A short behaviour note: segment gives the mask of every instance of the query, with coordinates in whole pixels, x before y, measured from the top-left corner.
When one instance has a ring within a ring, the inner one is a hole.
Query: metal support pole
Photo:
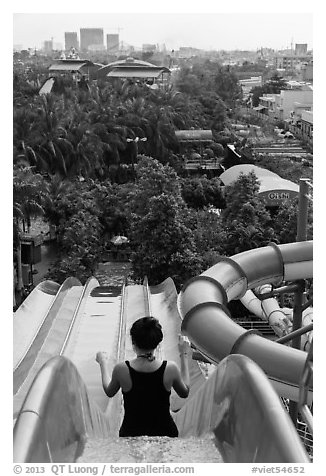
[[[309,180],[301,177],[300,182],[297,227],[297,242],[306,241],[307,239],[308,202],[308,194]],[[302,324],[303,293],[305,288],[305,280],[300,280],[297,282],[298,286],[298,290],[294,294],[293,325],[292,330],[295,331],[301,328]],[[290,401],[289,406],[289,414],[295,426],[297,426],[298,407],[298,403],[294,401]],[[301,335],[297,335],[292,341],[292,347],[300,350],[301,342]]]
[[[313,328],[313,323],[311,323],[304,327],[302,327],[302,328],[292,332],[276,340],[275,342],[280,343],[285,343],[291,340],[299,335],[300,336],[312,330]]]
[[[308,210],[308,199],[309,183],[309,179],[305,178],[301,178],[300,181],[299,198],[297,224],[297,242],[303,241],[307,241],[307,232]]]
[[[270,292],[266,293],[260,293],[254,292],[255,296],[260,300],[262,301],[277,296],[279,296],[286,293],[293,293],[298,290],[298,285],[296,281],[295,283],[277,288]]]

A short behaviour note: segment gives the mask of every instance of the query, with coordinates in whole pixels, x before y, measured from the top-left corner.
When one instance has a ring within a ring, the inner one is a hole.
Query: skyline
[[[75,31],[80,39],[80,28],[102,28],[104,32],[104,44],[106,44],[106,33],[119,33],[121,41],[140,49],[144,43],[166,45],[167,49],[177,49],[181,46],[185,46],[208,50],[256,50],[261,47],[271,48],[277,50],[289,48],[296,43],[307,43],[310,51],[313,47],[313,13],[261,13],[257,12],[239,13],[228,12],[216,13],[126,13],[13,13],[13,44],[22,45],[24,49],[31,48],[42,48],[44,41],[49,40],[53,37],[54,43],[61,43],[64,49],[64,33],[68,31]]]

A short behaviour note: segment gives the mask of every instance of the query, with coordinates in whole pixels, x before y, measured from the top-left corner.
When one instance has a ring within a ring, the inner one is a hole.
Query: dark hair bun
[[[146,316],[135,321],[132,326],[130,332],[133,344],[134,344],[139,348],[145,350],[151,350],[156,348],[158,344],[162,341],[163,337],[162,326],[156,318],[150,316]]]

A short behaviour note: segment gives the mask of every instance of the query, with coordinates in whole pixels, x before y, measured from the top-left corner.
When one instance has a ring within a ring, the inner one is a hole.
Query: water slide
[[[313,274],[313,241],[307,241],[276,246],[275,244],[237,254],[231,258],[222,258],[218,263],[187,283],[179,296],[178,304],[180,313],[182,317],[182,330],[201,353],[213,362],[218,363],[229,354],[237,353],[248,356],[265,371],[278,394],[295,401],[299,400],[299,384],[303,371],[307,354],[303,351],[291,348],[263,338],[254,331],[247,331],[231,320],[227,305],[228,301],[242,298],[248,290],[264,284],[270,284],[279,285],[283,282],[312,278]],[[309,398],[312,399],[312,389],[309,389]]]
[[[255,336],[236,325],[229,319],[225,303],[246,291],[246,286],[257,286],[263,278],[259,257],[247,252],[252,257],[237,255],[218,264],[223,269],[212,276],[210,270],[187,284],[179,296],[179,308],[184,321],[181,321],[176,305],[177,295],[170,282],[151,289],[151,314],[159,316],[165,336],[163,348],[159,350],[165,358],[178,361],[177,348],[177,334],[181,328],[201,352],[218,365],[212,375],[206,380],[198,362],[191,363],[191,397],[182,401],[172,394],[171,404],[181,437],[200,436],[211,430],[225,462],[309,462],[309,459],[291,422],[270,382],[251,356],[228,354],[238,346]],[[34,380],[26,397],[14,428],[14,461],[21,462],[76,461],[84,451],[86,441],[93,438],[107,438],[117,431],[116,411],[121,409],[121,397],[117,396],[110,400],[109,406],[100,384],[100,375],[93,358],[97,350],[111,349],[112,366],[118,358],[116,344],[119,339],[119,331],[113,320],[117,312],[112,310],[113,300],[93,280],[84,292],[79,311],[70,325],[71,333],[61,354],[48,359]],[[288,249],[287,258],[282,261],[286,274],[280,271],[282,252],[272,246],[262,250],[263,255],[270,255],[270,260],[265,260],[265,272],[270,282],[296,279],[297,262],[303,264],[302,256],[309,255],[309,251],[294,252],[295,246]],[[140,316],[136,286],[129,286],[129,307],[122,337],[126,336],[131,323]],[[298,385],[300,364],[304,362],[303,352],[297,351],[287,368],[289,373],[297,366],[294,382]],[[269,379],[278,381],[278,390],[288,390],[291,377],[282,380],[272,372],[268,372]],[[259,349],[269,348],[268,341],[259,337],[264,343],[254,343],[254,356],[259,357]],[[130,356],[130,344],[125,339],[124,359]],[[270,357],[278,362],[276,350]],[[216,309],[223,317],[216,321]],[[239,344],[238,337],[246,334]],[[205,306],[209,313],[201,313]],[[257,257],[258,265],[253,265]],[[304,258],[309,269],[308,259]]]
[[[74,278],[67,278],[61,286],[51,281],[46,281],[38,285],[27,298],[14,315],[13,353],[14,357],[13,380],[13,402],[14,418],[16,417],[26,396],[32,382],[40,369],[49,358],[60,353],[61,346],[72,315],[78,304],[79,298],[83,288],[80,282]]]
[[[277,336],[282,337],[289,334],[293,329],[293,309],[286,307],[280,307],[280,306],[276,298],[269,298],[262,300],[258,298],[256,294],[261,295],[272,292],[272,285],[266,284],[255,288],[254,292],[249,289],[241,299],[240,299],[243,305],[251,312],[261,319],[268,322]],[[307,326],[313,322],[313,307],[308,307],[302,311],[302,326]],[[313,336],[313,332],[312,330],[301,336],[301,348],[304,350],[308,350],[311,344]]]

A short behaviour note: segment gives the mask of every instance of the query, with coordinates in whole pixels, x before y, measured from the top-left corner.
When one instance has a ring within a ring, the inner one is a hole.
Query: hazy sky
[[[13,44],[21,44],[24,48],[31,47],[42,47],[44,41],[53,38],[54,42],[64,44],[64,31],[76,31],[79,38],[79,29],[85,27],[96,27],[103,28],[104,34],[111,33],[117,33],[120,27],[120,40],[140,48],[143,43],[166,44],[167,48],[177,49],[181,46],[191,46],[204,49],[249,49],[253,50],[261,46],[277,49],[290,47],[292,43],[308,43],[308,48],[313,49],[313,14],[301,12],[299,8],[291,12],[282,10],[265,12],[254,8],[254,2],[244,1],[238,11],[228,11],[221,8],[219,12],[214,13],[216,8],[198,10],[198,5],[202,2],[197,2],[197,12],[191,13],[191,2],[174,2],[179,8],[172,14],[173,8],[166,12],[167,4],[165,2],[165,11],[156,12],[153,8],[144,9],[146,2],[140,2],[144,5],[141,13],[134,13],[135,7],[120,12],[102,13],[82,13],[75,9],[76,13],[71,13],[73,6],[70,2],[70,11],[66,13],[63,6],[59,13],[53,12],[49,13],[45,12],[44,3],[42,8],[35,9],[44,13],[13,13]],[[180,8],[182,4],[187,6],[184,10]],[[272,5],[277,6],[277,2],[272,2]],[[241,13],[244,9],[249,13]],[[27,11],[23,6],[21,11]],[[16,7],[15,11],[20,12]]]

